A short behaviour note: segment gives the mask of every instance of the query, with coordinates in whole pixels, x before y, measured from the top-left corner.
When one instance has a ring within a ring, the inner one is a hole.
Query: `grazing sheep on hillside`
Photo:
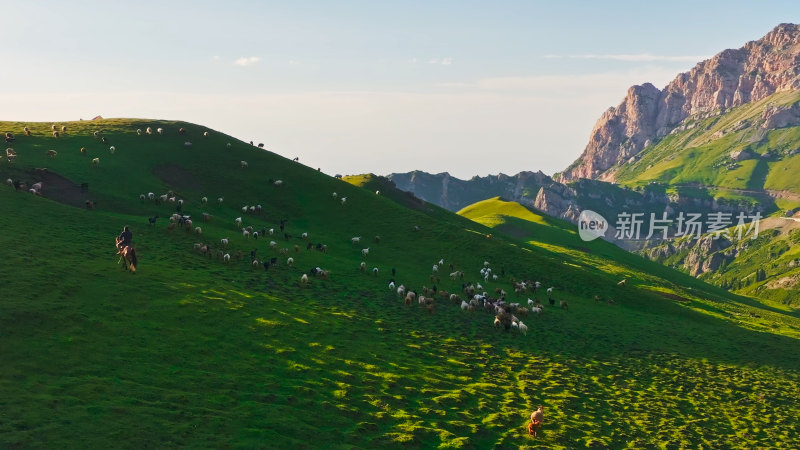
[[[389,285],[388,286],[390,291],[396,290],[395,289],[395,285],[394,281],[390,281]]]
[[[276,186],[282,186],[283,184],[283,180],[276,180],[272,183]]]
[[[92,162],[92,165],[96,167],[99,166],[100,160],[99,158],[93,158],[91,162]]]
[[[373,275],[377,277],[378,275],[379,269],[376,267],[375,267],[372,269]]]
[[[290,256],[287,260],[287,265],[292,266],[293,266],[294,262],[294,259],[291,257]]]
[[[222,238],[221,240],[221,244],[226,247],[229,243],[229,239],[227,238]]]
[[[300,280],[303,285],[306,285],[309,281],[307,274],[303,274],[301,277],[301,280]]]
[[[58,130],[57,129],[57,126],[54,124],[51,125],[51,130],[54,131]]]
[[[186,130],[185,129],[181,127],[180,129],[179,127],[178,133],[184,135],[182,134],[186,134]]]
[[[9,178],[6,180],[6,184],[10,186],[14,186],[12,185],[14,184],[12,179],[10,178]]]
[[[209,135],[208,131],[205,131],[203,134],[204,137],[208,137]]]
[[[276,241],[271,241],[269,242],[269,246],[271,249],[275,249],[277,245]]]
[[[38,182],[31,185],[31,189],[38,192],[39,191],[42,189],[42,182]]]
[[[143,194],[139,194],[141,195],[139,196],[140,202],[144,202],[146,198],[147,197]]]
[[[57,131],[53,131],[52,133],[53,137],[58,138],[60,135],[61,134]]]
[[[617,283],[618,286],[622,287],[626,285],[627,281],[627,279],[624,279]]]
[[[341,200],[341,204],[344,205],[345,205],[347,199],[346,197],[342,197]]]
[[[549,297],[550,295],[551,297],[554,288],[553,287],[549,287],[546,291]]]
[[[303,232],[301,235],[301,239],[306,240],[308,239],[308,234],[307,232]]]
[[[352,244],[358,244],[360,241],[360,237],[352,237],[351,240]]]
[[[86,155],[87,153],[87,151],[85,147],[81,147],[83,148],[80,148],[80,152],[82,155]]]
[[[246,161],[242,160],[241,162],[240,160],[241,168],[244,169],[248,167],[248,163]]]
[[[146,130],[146,134],[151,135],[152,133],[152,129],[151,127],[147,127]]]
[[[109,152],[112,154],[116,153],[115,152],[115,146],[110,146],[109,148]]]
[[[468,310],[470,306],[469,303],[466,302],[462,300],[461,304],[460,306],[462,310]]]
[[[237,228],[241,228],[242,226],[242,219],[241,217],[237,217],[234,221]]]
[[[15,150],[11,148],[7,148],[6,151],[6,156],[10,157],[12,156],[16,156],[16,154]]]
[[[51,158],[55,158],[57,155],[57,151],[52,149],[47,151],[47,156]]]
[[[136,131],[137,135],[141,136],[142,135],[142,131],[141,129],[137,129]]]
[[[221,205],[223,203],[224,199],[223,197],[220,197],[217,199],[219,204]]]
[[[163,128],[157,128],[157,130],[156,130],[159,135],[162,135],[164,131]]]
[[[196,227],[194,230],[196,234],[201,235],[202,235],[202,231],[201,227]]]
[[[66,126],[62,126],[61,129],[62,133],[67,131],[67,127]]]
[[[229,253],[225,253],[223,256],[223,260],[226,264],[227,263],[230,261],[230,257],[231,258]]]
[[[274,235],[274,228],[271,228],[268,230],[269,234],[270,235]]]
[[[8,132],[5,133],[5,138],[6,142],[11,143],[15,141],[15,138],[13,134],[14,133]]]
[[[232,146],[232,145],[231,143],[227,143],[226,146],[229,150]]]
[[[249,238],[250,236],[250,232],[248,230],[244,229],[243,231],[242,229],[242,234],[244,238]]]
[[[524,335],[528,334],[527,333],[528,327],[521,321],[520,320],[518,327],[519,331]]]
[[[337,199],[338,194],[336,193],[338,192],[333,192],[332,195],[333,199]]]
[[[201,203],[206,204],[208,203],[208,198],[204,196],[204,197],[201,198]]]
[[[380,195],[380,190],[376,190],[375,193],[376,195]]]
[[[366,267],[366,263],[362,261],[359,266],[359,271],[364,272],[365,272]]]
[[[192,146],[192,142],[188,141],[185,141],[184,144],[185,147],[189,147]]]
[[[367,256],[369,252],[369,248],[361,249],[362,257],[366,257]]]

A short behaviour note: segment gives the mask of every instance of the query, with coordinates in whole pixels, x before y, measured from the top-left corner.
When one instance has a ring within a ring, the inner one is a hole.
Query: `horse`
[[[120,260],[119,262],[123,264],[123,268],[129,270],[135,274],[138,261],[135,248],[130,245],[126,245],[120,249],[119,245],[121,241],[116,237],[116,242],[118,250],[118,254],[120,255]]]

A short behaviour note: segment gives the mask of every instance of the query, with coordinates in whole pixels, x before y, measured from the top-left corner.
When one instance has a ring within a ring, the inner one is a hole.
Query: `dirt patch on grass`
[[[89,188],[88,184],[75,183],[68,179],[58,174],[47,169],[35,169],[28,173],[35,182],[42,182],[41,196],[45,197],[61,203],[77,207],[85,207],[87,200],[93,200],[89,192]]]
[[[159,166],[153,169],[153,174],[165,183],[179,190],[188,190],[197,191],[201,190],[201,185],[196,175],[190,171],[180,166],[172,164]]]
[[[676,294],[657,291],[655,291],[655,293],[663,297],[680,302],[682,302],[686,303],[691,302],[691,300]]]

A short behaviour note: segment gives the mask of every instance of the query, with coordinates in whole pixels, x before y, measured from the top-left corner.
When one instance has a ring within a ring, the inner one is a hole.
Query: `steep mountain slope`
[[[404,199],[365,180],[363,189],[199,126],[142,119],[66,123],[67,133],[53,138],[48,124],[0,123],[0,129],[16,132],[15,161],[0,161],[0,176],[30,185],[42,180],[41,196],[0,185],[0,278],[4,282],[0,305],[0,443],[4,447],[320,447],[378,447],[609,446],[796,446],[800,361],[793,351],[800,336],[800,321],[780,305],[764,306],[627,254],[599,241],[581,245],[563,223],[544,218],[493,228],[427,205]],[[491,296],[498,288],[513,292],[512,280],[535,279],[555,288],[555,298],[570,302],[568,311],[549,307],[544,292],[509,294],[514,301],[535,297],[545,300],[545,315],[525,318],[529,335],[494,329],[492,312],[464,311],[441,295],[442,290],[461,294],[462,283],[480,280]],[[111,240],[125,223],[131,225],[140,261],[136,275],[120,270]],[[435,307],[407,306],[387,286],[391,278],[419,291],[437,284]],[[165,226],[178,203],[140,200],[140,194],[163,194],[170,190],[203,233]],[[548,418],[543,435],[533,442],[524,429],[531,408],[542,403]],[[245,238],[233,222],[239,216],[256,230],[275,228],[276,235]],[[504,217],[523,214],[514,204],[475,212],[476,220],[496,209]],[[300,277],[317,266],[330,272],[303,285]],[[486,261],[499,278],[478,279]],[[192,249],[199,242],[211,244],[211,258]],[[247,256],[255,248],[257,259],[275,264],[253,266]],[[242,213],[244,205],[262,205],[261,214]],[[136,135],[148,127],[164,129],[164,134]],[[615,299],[614,305],[593,302],[593,295]],[[449,270],[465,272],[465,280],[448,278]],[[228,264],[216,257],[218,251],[234,255]],[[445,259],[440,275],[430,270],[441,258]],[[379,273],[358,271],[361,260]],[[156,227],[149,226],[146,218],[157,215]],[[26,124],[32,131],[30,138],[20,132]],[[283,218],[286,236],[277,231]]]
[[[649,83],[630,88],[625,98],[618,107],[607,110],[598,121],[591,133],[589,142],[582,155],[558,177],[559,181],[565,182],[581,178],[593,178],[612,181],[616,178],[613,168],[633,158],[657,139],[663,138],[682,124],[687,117],[693,116],[702,119],[721,115],[731,108],[762,100],[777,92],[800,89],[800,28],[793,24],[781,24],[759,40],[749,42],[739,49],[728,49],[701,63],[688,72],[680,74],[661,91]]]

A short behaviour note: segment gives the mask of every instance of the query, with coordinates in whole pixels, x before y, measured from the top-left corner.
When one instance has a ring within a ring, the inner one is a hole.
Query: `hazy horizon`
[[[95,116],[189,120],[248,141],[263,142],[267,149],[329,173],[448,172],[457,178],[540,170],[549,175],[565,168],[581,154],[594,123],[607,108],[619,104],[630,85],[649,82],[660,88],[704,58],[762,36],[781,22],[798,22],[797,14],[787,14],[792,2],[725,2],[722,7],[685,1],[641,4],[627,1],[581,5],[510,1],[488,4],[449,1],[388,4],[349,2],[333,5],[322,2],[291,3],[236,1],[223,5],[207,2],[139,2],[136,7],[89,1],[65,8],[59,2],[25,2],[8,9],[6,21],[7,48],[0,119],[19,121],[55,121],[89,119]],[[665,8],[693,11],[689,14],[664,14]]]

